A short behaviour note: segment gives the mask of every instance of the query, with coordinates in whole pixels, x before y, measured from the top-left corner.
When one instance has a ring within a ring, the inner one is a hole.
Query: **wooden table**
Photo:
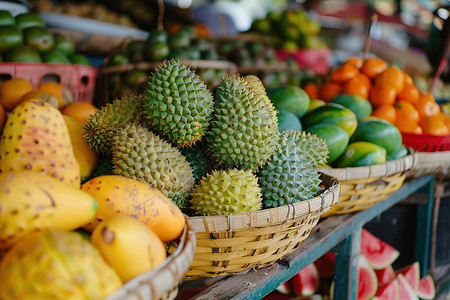
[[[389,197],[366,210],[351,214],[335,215],[320,221],[308,238],[304,241],[300,247],[293,252],[287,255],[269,267],[252,270],[245,274],[225,277],[219,280],[202,292],[191,299],[205,300],[218,299],[260,299],[275,289],[302,269],[332,249],[337,252],[335,267],[335,279],[334,300],[356,299],[357,291],[357,264],[360,251],[360,240],[361,228],[367,223],[391,207],[419,190],[426,191],[421,193],[427,200],[425,205],[418,205],[418,211],[422,221],[416,231],[416,242],[415,255],[421,266],[422,276],[426,273],[428,268],[429,248],[432,208],[434,176],[425,176],[412,180],[407,180],[400,189],[393,193]]]

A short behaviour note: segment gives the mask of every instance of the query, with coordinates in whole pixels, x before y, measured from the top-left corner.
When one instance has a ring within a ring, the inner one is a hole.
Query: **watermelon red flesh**
[[[332,252],[327,252],[313,263],[316,267],[321,278],[328,278],[333,276],[334,274],[334,267],[335,263],[336,253]]]
[[[303,296],[292,298],[290,299],[293,300],[323,300],[323,297],[320,295],[316,294],[316,295],[307,296]]]
[[[435,295],[435,286],[434,281],[431,275],[426,275],[426,276],[421,279],[420,279],[417,291],[417,295],[422,299],[428,300],[429,299],[434,299]]]
[[[361,246],[360,253],[364,255],[367,259],[370,264],[375,270],[379,270],[385,268],[390,265],[396,260],[399,255],[399,251],[394,248],[373,235],[368,231],[363,228],[361,232]]]
[[[389,265],[389,266],[383,269],[379,270],[375,270],[376,276],[377,274],[378,281],[380,285],[387,283],[388,283],[394,279],[395,277],[395,273],[391,265]]]
[[[420,275],[420,271],[419,262],[415,262],[407,266],[396,271],[396,275],[401,274],[403,275],[415,292],[416,291],[417,291],[419,283]]]
[[[417,296],[415,292],[406,279],[402,274],[398,274],[397,277],[398,282],[399,286],[399,299],[404,300],[418,300]]]
[[[319,286],[319,274],[315,266],[312,262],[289,280],[289,285],[294,295],[299,296],[309,296],[314,294],[317,290]]]
[[[377,278],[375,272],[370,265],[367,260],[363,255],[359,255],[358,276],[358,295],[357,300],[367,300],[372,298],[375,294],[377,290],[378,284]]]
[[[395,279],[387,283],[383,284],[379,286],[375,295],[379,300],[399,300],[399,286],[398,281]]]

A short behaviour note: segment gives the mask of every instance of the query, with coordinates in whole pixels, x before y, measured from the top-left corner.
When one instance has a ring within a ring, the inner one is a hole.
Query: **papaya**
[[[366,166],[380,164],[386,162],[386,150],[382,147],[375,144],[368,142],[360,141],[349,144],[344,152],[338,159],[335,163],[335,167],[340,168],[351,167]]]
[[[386,149],[387,155],[396,152],[402,145],[402,136],[399,130],[394,125],[387,121],[380,119],[373,119],[371,120],[367,120],[363,122],[360,122],[356,130],[350,139],[350,143],[360,141],[364,141],[373,143],[382,147]]]
[[[409,154],[409,150],[403,145],[401,145],[401,146],[397,151],[387,154],[386,160],[389,161],[398,159],[405,156]]]
[[[347,131],[332,124],[316,124],[304,130],[325,140],[328,148],[329,152],[327,160],[327,164],[331,164],[344,152],[347,147],[349,141],[349,137]]]
[[[302,89],[298,87],[294,86],[281,86],[277,87],[267,88],[267,94],[269,98],[273,103],[276,109],[282,109],[290,112],[295,114],[299,118],[303,116],[308,110],[310,104],[310,100],[308,94]]]
[[[372,111],[372,106],[369,100],[357,95],[342,94],[329,101],[333,103],[339,104],[349,109],[354,112],[356,116],[358,121],[362,119],[371,115]]]
[[[319,124],[330,124],[335,125],[340,128],[346,130],[350,138],[356,129],[358,124],[356,115],[350,110],[342,105],[329,103],[329,104],[317,108],[311,111],[302,117],[301,121],[304,128],[308,128],[314,125]]]
[[[296,131],[297,130],[302,131],[302,125],[298,117],[294,114],[290,112],[283,110],[277,110],[278,125],[278,129],[280,133],[284,131],[288,131],[292,130]]]

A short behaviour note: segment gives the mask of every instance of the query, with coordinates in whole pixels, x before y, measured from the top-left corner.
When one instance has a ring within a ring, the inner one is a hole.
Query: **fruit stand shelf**
[[[322,220],[298,249],[284,257],[269,267],[252,270],[245,274],[223,277],[208,288],[190,299],[204,300],[217,299],[260,299],[275,289],[281,284],[327,252],[332,250],[337,252],[335,270],[335,286],[334,299],[338,300],[345,299],[356,299],[357,263],[360,250],[360,238],[361,228],[367,223],[388,209],[414,193],[420,189],[426,189],[427,205],[418,205],[418,217],[425,220],[416,231],[416,245],[415,254],[422,267],[422,272],[426,273],[427,269],[431,222],[434,176],[424,176],[413,180],[406,181],[401,188],[379,203],[365,210],[351,214],[335,215]]]

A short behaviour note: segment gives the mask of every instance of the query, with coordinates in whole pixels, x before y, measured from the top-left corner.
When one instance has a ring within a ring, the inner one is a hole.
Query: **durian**
[[[295,133],[298,139],[299,139],[297,143],[300,144],[303,151],[302,153],[306,158],[312,162],[315,167],[319,168],[325,164],[327,160],[329,151],[325,140],[315,135],[304,131],[300,133]]]
[[[168,60],[149,77],[149,85],[145,92],[145,113],[149,122],[149,128],[179,147],[184,147],[192,145],[201,139],[205,134],[209,126],[214,104],[212,95],[203,81],[188,67],[174,60]]]
[[[278,125],[275,109],[269,99],[261,93],[255,92],[249,83],[243,78],[237,74],[232,74],[223,78],[216,90],[216,108],[211,125],[211,129],[207,135],[209,149],[215,159],[227,168],[235,168],[256,170],[268,160],[269,160],[275,150],[279,138]]]
[[[189,147],[181,148],[180,151],[186,158],[186,159],[190,164],[193,169],[193,173],[196,181],[200,180],[204,176],[206,176],[209,170],[207,158],[203,152],[202,148],[199,142],[194,145]]]
[[[258,181],[263,193],[263,203],[265,207],[276,207],[301,201],[310,199],[318,195],[322,190],[319,186],[321,182],[320,175],[316,166],[305,154],[304,156],[305,151],[303,147],[302,134],[300,131],[284,131],[281,135],[279,143],[279,148],[268,163],[261,168],[258,174]]]
[[[130,125],[124,129],[119,131],[113,139],[112,147],[113,165],[113,171],[115,175],[120,175],[146,183],[159,190],[173,201],[180,208],[184,206],[189,192],[194,184],[194,177],[192,168],[178,149],[162,139],[156,134],[143,127]]]
[[[191,208],[199,215],[228,215],[234,213],[256,211],[261,209],[262,205],[262,196],[257,177],[253,174],[251,170],[246,170],[230,169],[232,170],[213,171],[200,181],[191,192]]]
[[[85,138],[86,138],[90,146],[100,153],[109,153],[112,141],[112,137],[116,135],[117,131],[129,124],[135,124],[135,125],[143,123],[145,124],[142,113],[143,107],[142,98],[139,96],[127,96],[117,99],[103,107],[95,113],[91,115],[84,127],[86,134]]]

